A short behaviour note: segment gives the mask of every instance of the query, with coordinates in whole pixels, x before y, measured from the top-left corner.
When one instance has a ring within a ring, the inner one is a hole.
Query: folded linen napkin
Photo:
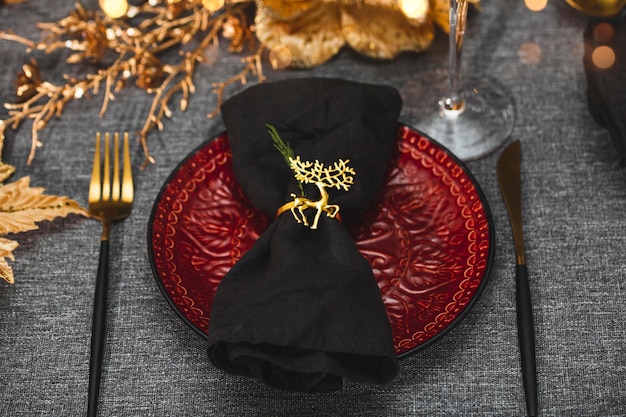
[[[330,203],[338,205],[343,225],[337,218],[321,215],[317,230],[299,224],[289,210],[278,216],[253,246],[225,276],[218,287],[211,309],[208,336],[208,354],[214,364],[227,372],[254,377],[274,387],[290,391],[325,392],[341,389],[344,377],[357,382],[381,384],[394,379],[398,369],[390,326],[380,292],[369,263],[362,257],[344,226],[357,221],[381,185],[396,132],[401,103],[399,93],[391,87],[362,84],[339,79],[305,78],[256,85],[229,99],[221,108],[232,151],[233,171],[243,190],[252,203],[270,217],[274,217],[278,209],[300,192],[293,172],[271,139],[266,124],[274,126],[281,137],[303,161],[318,161],[329,166],[339,159],[348,160],[356,174],[349,190],[328,189]],[[317,187],[305,184],[305,196],[315,199],[318,193]]]
[[[590,17],[584,33],[585,50],[583,60],[587,83],[588,106],[591,114],[597,123],[608,130],[612,142],[618,154],[620,165],[626,166],[626,21],[626,13],[622,12],[621,14],[612,18],[600,18]],[[596,47],[605,45],[611,48],[615,54],[615,61],[613,65],[605,70],[593,65],[592,54]],[[601,24],[606,24],[613,28],[614,34],[605,39],[601,36],[594,36],[596,27]]]

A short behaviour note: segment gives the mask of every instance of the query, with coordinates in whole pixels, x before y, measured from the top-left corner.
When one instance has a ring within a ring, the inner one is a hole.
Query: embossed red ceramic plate
[[[431,139],[406,126],[399,126],[397,144],[384,185],[371,209],[364,217],[359,227],[351,232],[361,253],[372,265],[392,326],[395,348],[400,358],[433,343],[463,318],[478,297],[488,278],[494,254],[493,228],[488,205],[478,185],[469,172],[456,158]],[[165,183],[152,209],[148,234],[150,259],[156,279],[164,295],[176,312],[198,333],[205,336],[210,325],[210,308],[215,291],[221,279],[268,226],[268,219],[251,205],[241,191],[232,172],[228,135],[225,133],[204,144],[184,160]]]

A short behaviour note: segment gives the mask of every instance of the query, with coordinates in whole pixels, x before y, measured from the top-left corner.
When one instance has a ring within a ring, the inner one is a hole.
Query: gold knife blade
[[[523,238],[522,218],[521,185],[521,144],[518,139],[504,149],[498,161],[497,170],[497,174],[500,187],[504,202],[508,211],[512,229],[516,255],[518,264],[525,264],[525,254]]]
[[[525,393],[527,412],[529,416],[533,417],[537,415],[537,385],[535,351],[534,329],[531,296],[524,251],[522,219],[521,166],[521,142],[517,139],[505,148],[500,156],[497,166],[497,174],[501,192],[508,212],[513,234],[516,256],[516,301],[518,336],[521,362],[522,377]]]

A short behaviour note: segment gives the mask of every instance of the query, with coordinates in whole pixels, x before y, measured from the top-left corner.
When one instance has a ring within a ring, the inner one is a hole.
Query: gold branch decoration
[[[54,117],[60,117],[67,103],[103,91],[100,115],[104,115],[116,94],[132,83],[154,97],[143,125],[137,134],[145,155],[144,167],[155,161],[149,152],[147,136],[155,128],[162,130],[164,119],[172,116],[170,105],[175,97],[180,97],[178,103],[182,112],[188,108],[190,95],[196,93],[193,78],[197,63],[211,63],[207,51],[224,40],[229,41],[228,52],[244,54],[241,71],[227,80],[213,84],[213,92],[217,97],[216,110],[206,116],[214,116],[219,108],[226,88],[236,82],[246,83],[249,76],[256,76],[259,83],[265,80],[260,59],[264,48],[253,35],[254,26],[249,23],[246,11],[252,0],[179,0],[149,0],[137,6],[128,4],[125,0],[100,0],[101,10],[87,10],[79,1],[67,16],[55,22],[37,24],[43,33],[41,41],[36,42],[21,36],[12,31],[0,31],[0,39],[21,43],[26,46],[26,52],[42,51],[47,54],[64,49],[68,55],[66,61],[71,64],[88,62],[99,68],[80,77],[65,75],[63,83],[55,84],[45,80],[38,64],[33,58],[23,66],[16,80],[16,102],[4,104],[9,116],[0,122],[0,153],[7,128],[17,129],[24,121],[31,120],[31,149],[27,163],[32,163],[40,143],[39,134]],[[178,48],[177,62],[165,62],[164,52]]]

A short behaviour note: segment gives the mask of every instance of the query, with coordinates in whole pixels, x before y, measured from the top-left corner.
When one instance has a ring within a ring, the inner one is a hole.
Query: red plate
[[[469,171],[452,155],[435,142],[407,126],[400,126],[396,148],[385,183],[370,211],[364,216],[360,226],[351,233],[361,253],[370,263],[382,294],[392,328],[395,348],[400,358],[434,342],[461,320],[480,295],[490,271],[494,255],[493,228],[489,208],[481,190]],[[223,133],[191,153],[171,175],[163,187],[152,209],[149,227],[149,254],[156,279],[164,295],[176,312],[198,333],[205,336],[210,324],[210,309],[217,286],[223,277],[268,226],[268,219],[251,205],[240,189],[233,174],[227,133]]]

